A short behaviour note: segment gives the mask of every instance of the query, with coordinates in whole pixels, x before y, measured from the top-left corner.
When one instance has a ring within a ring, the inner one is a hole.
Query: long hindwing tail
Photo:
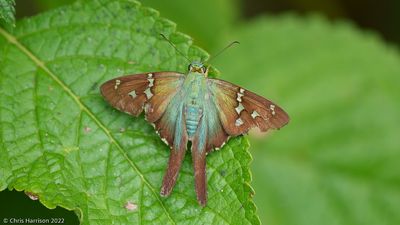
[[[162,140],[165,140],[171,147],[170,156],[168,164],[167,170],[164,176],[161,189],[161,195],[168,196],[171,192],[176,182],[182,162],[184,158],[188,141],[188,137],[186,131],[186,127],[182,104],[177,107],[171,104],[168,108],[167,113],[163,115],[159,122],[155,124],[161,137],[166,138]],[[174,132],[174,135],[172,135],[168,132]],[[171,122],[175,119],[176,121],[175,123]]]
[[[198,127],[192,143],[192,157],[194,170],[195,180],[195,188],[197,196],[198,202],[203,206],[205,206],[207,201],[207,193],[206,170],[206,154],[214,149],[222,147],[225,143],[229,137],[223,128],[219,118],[217,108],[212,104],[211,99],[207,99],[204,107],[203,114],[199,122],[199,126]]]
[[[183,101],[184,93],[178,91],[176,95],[171,99],[170,103],[166,108],[164,113],[154,122],[155,128],[157,132],[165,143],[170,146],[171,150],[170,153],[170,157],[167,169],[163,179],[161,190],[161,195],[168,196],[171,192],[176,182],[181,165],[184,158],[187,146],[188,138],[186,131],[185,116],[183,110]],[[157,119],[153,115],[152,118]]]
[[[284,110],[272,102],[254,93],[239,87],[231,83],[217,79],[208,79],[210,91],[212,93],[212,97],[214,104],[218,109],[221,122],[225,131],[232,136],[236,136],[248,132],[252,127],[257,127],[262,131],[266,131],[269,129],[278,129],[289,123],[289,116]]]
[[[144,109],[147,120],[154,124],[156,130],[164,142],[169,145],[171,149],[171,153],[166,174],[165,174],[161,190],[161,194],[165,196],[170,194],[175,184],[182,161],[184,157],[188,139],[185,131],[186,129],[183,114],[182,95],[176,96],[180,91],[186,75],[173,72],[157,72],[152,73],[124,76],[105,82],[101,87],[101,92],[104,97],[111,105],[120,110],[135,116],[138,116]]]
[[[153,122],[160,118],[164,112],[170,101],[180,88],[182,86],[185,76],[182,74],[174,72],[157,72],[153,73],[150,73],[124,76],[113,79],[106,82],[101,86],[101,92],[104,97],[111,105],[119,110],[135,116],[137,116],[142,112],[145,107],[146,111],[146,118],[151,122]]]
[[[194,170],[195,182],[195,189],[198,201],[200,205],[205,206],[207,202],[207,192],[206,187],[207,189],[206,174],[206,155],[207,137],[208,133],[206,121],[204,117],[200,121],[198,129],[192,142],[192,158]]]

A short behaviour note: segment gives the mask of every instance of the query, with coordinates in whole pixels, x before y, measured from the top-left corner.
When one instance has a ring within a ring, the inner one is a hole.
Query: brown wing
[[[269,129],[278,129],[289,123],[289,116],[285,111],[274,103],[254,93],[237,86],[231,83],[217,79],[208,79],[209,88],[215,105],[219,111],[219,116],[222,125],[227,134],[231,136],[236,136],[247,132],[254,127],[258,127],[262,131],[266,131]]]
[[[138,116],[146,107],[146,117],[151,123],[159,119],[165,110],[169,102],[179,89],[182,84],[184,79],[184,75],[176,72],[156,72],[154,73],[149,73],[124,76],[113,79],[106,82],[100,88],[103,96],[111,105],[119,110],[135,116]]]

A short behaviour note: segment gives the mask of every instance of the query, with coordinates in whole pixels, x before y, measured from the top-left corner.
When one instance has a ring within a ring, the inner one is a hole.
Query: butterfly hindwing
[[[206,98],[200,121],[199,122],[197,130],[192,141],[192,158],[194,170],[195,180],[195,188],[198,202],[203,206],[205,206],[207,201],[207,196],[206,163],[206,154],[216,148],[220,148],[227,140],[230,136],[224,131],[223,127],[219,118],[218,109],[215,105],[212,99],[208,97]],[[209,95],[207,92],[206,96]]]
[[[180,142],[176,142],[184,135],[182,134],[186,129],[184,125],[183,110],[183,104],[181,100],[180,96],[175,96],[168,105],[164,113],[158,120],[154,122],[156,130],[160,136],[163,140],[165,142],[171,147],[178,146]]]
[[[161,191],[161,195],[168,196],[171,192],[176,182],[177,177],[187,148],[188,136],[186,132],[185,117],[183,111],[183,103],[180,95],[173,97],[172,102],[168,106],[165,113],[161,117],[155,124],[158,133],[169,146],[171,146],[170,156],[167,169],[163,179]]]
[[[207,190],[206,169],[206,162],[207,146],[209,146],[208,142],[210,137],[208,124],[207,120],[207,116],[202,115],[204,116],[200,119],[198,128],[192,142],[192,150],[191,148],[194,172],[195,182],[195,189],[198,202],[203,206],[205,206],[207,201],[207,193],[206,188]]]
[[[229,136],[224,129],[220,119],[219,116],[219,109],[215,106],[214,101],[212,98],[208,98],[205,104],[204,105],[203,119],[202,119],[201,123],[205,123],[205,126],[207,130],[207,134],[205,148],[207,152],[209,152],[216,148],[220,148],[221,146],[225,144],[225,143],[229,137]]]
[[[248,132],[252,127],[257,127],[262,131],[266,131],[269,129],[278,129],[288,123],[289,118],[286,112],[278,106],[272,102],[247,90],[225,81],[217,79],[208,79],[209,88],[215,105],[219,111],[219,117],[223,127],[227,134],[231,136],[236,136]]]
[[[130,75],[117,78],[108,81],[101,86],[101,92],[105,98],[111,105],[120,110],[135,116],[138,116],[144,109],[146,118],[149,122],[153,123],[157,132],[165,143],[170,146],[171,152],[167,170],[164,177],[161,192],[162,195],[166,196],[170,194],[176,181],[181,164],[185,154],[188,139],[184,120],[182,92],[180,93],[183,82],[186,75],[174,72],[157,72],[144,74]]]
[[[185,75],[177,73],[169,72],[165,72],[161,73],[154,73],[154,82],[153,86],[151,90],[153,95],[147,103],[145,108],[146,114],[146,119],[150,122],[154,122],[160,119],[162,115],[166,110],[168,106],[173,98],[180,90],[185,78]]]

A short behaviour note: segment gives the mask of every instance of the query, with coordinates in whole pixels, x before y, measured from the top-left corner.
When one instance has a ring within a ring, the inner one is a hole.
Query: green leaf
[[[283,107],[291,117],[291,123],[265,140],[257,140],[253,137],[251,151],[254,157],[253,169],[255,197],[262,221],[268,224],[324,225],[343,224],[355,225],[384,224],[400,224],[400,144],[398,136],[400,132],[400,94],[399,90],[400,78],[400,55],[392,46],[387,46],[373,34],[358,31],[347,23],[332,24],[319,17],[302,18],[291,16],[272,18],[261,18],[238,27],[230,36],[241,41],[241,45],[231,49],[216,61],[224,79],[241,84],[245,87],[271,99]]]
[[[6,24],[10,24],[14,25],[15,23],[15,10],[14,5],[15,7],[15,1],[13,0],[0,0],[0,23],[3,19],[6,23]]]
[[[59,206],[76,211],[82,223],[123,224],[141,223],[162,224],[259,224],[252,198],[253,192],[249,185],[251,178],[249,170],[250,156],[247,150],[249,145],[246,138],[234,138],[220,151],[210,154],[207,159],[208,195],[209,202],[204,209],[197,204],[194,188],[193,170],[189,152],[185,158],[178,181],[170,197],[162,198],[159,194],[162,178],[168,161],[169,149],[159,138],[152,127],[142,117],[134,118],[113,109],[99,95],[99,87],[102,82],[120,75],[163,70],[186,71],[187,63],[183,57],[176,55],[174,49],[158,35],[163,32],[183,52],[193,59],[205,58],[207,53],[193,45],[189,37],[175,31],[175,24],[160,17],[157,11],[143,7],[135,1],[92,0],[79,1],[72,5],[53,10],[18,22],[18,26],[12,32],[0,28],[0,190],[7,188],[34,193],[45,206],[52,208]]]

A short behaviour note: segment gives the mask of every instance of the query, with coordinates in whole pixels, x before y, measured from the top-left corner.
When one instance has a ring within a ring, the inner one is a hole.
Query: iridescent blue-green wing
[[[207,119],[203,116],[200,121],[199,126],[192,142],[192,149],[191,147],[193,166],[194,170],[195,182],[195,188],[197,199],[201,206],[205,206],[207,202],[207,191],[206,168],[206,158],[208,141],[207,138],[209,137]]]
[[[217,79],[208,79],[208,85],[213,101],[219,112],[219,118],[224,129],[229,136],[237,136],[247,132],[253,127],[257,127],[262,131],[266,131],[270,129],[278,129],[289,123],[289,116],[283,109],[274,103],[252,92],[225,81]]]
[[[171,149],[170,156],[167,169],[163,179],[161,190],[160,194],[164,196],[168,196],[171,192],[176,182],[181,165],[187,148],[188,136],[186,130],[184,107],[184,96],[186,95],[181,89],[173,98],[167,108],[165,112],[158,120],[154,122],[157,132],[161,136],[163,141],[169,145]]]
[[[106,82],[101,87],[101,92],[105,99],[113,106],[121,111],[137,116],[144,110],[146,120],[153,124],[157,132],[161,138],[171,149],[170,157],[166,173],[163,180],[161,191],[161,195],[165,196],[170,194],[175,184],[182,161],[184,157],[188,139],[185,131],[186,129],[184,121],[183,104],[183,100],[181,90],[185,75],[174,72],[157,72],[119,77]]]
[[[196,132],[192,142],[192,158],[194,170],[195,178],[195,188],[198,202],[203,206],[205,206],[207,201],[207,193],[206,189],[207,185],[206,178],[206,154],[216,148],[220,148],[228,140],[229,136],[225,131],[220,121],[219,116],[218,110],[211,98],[206,98],[201,118]]]
[[[142,112],[145,107],[146,111],[146,118],[151,122],[153,122],[160,118],[172,98],[180,88],[182,86],[185,76],[182,74],[174,72],[156,72],[152,73],[148,73],[124,76],[112,79],[104,83],[100,88],[102,94],[106,101],[119,110],[135,116],[137,116]]]
[[[253,127],[258,127],[263,131],[273,128],[279,128],[285,125],[289,119],[288,115],[278,106],[270,101],[249,91],[222,80],[214,79],[207,79],[208,91],[206,95],[201,119],[192,142],[192,154],[195,177],[195,186],[198,202],[205,207],[207,201],[206,164],[206,154],[214,149],[217,149],[223,146],[230,136],[237,136],[246,132]]]

